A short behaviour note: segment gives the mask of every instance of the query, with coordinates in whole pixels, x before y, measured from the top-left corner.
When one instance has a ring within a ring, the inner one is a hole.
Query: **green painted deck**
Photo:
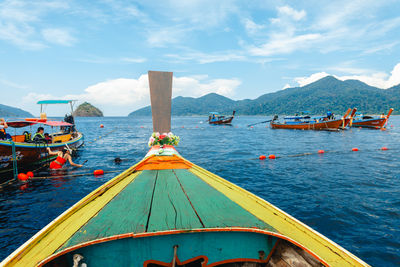
[[[172,170],[144,170],[100,211],[97,215],[92,218],[63,245],[58,251],[85,242],[127,233],[139,233],[172,230],[183,230],[208,228],[241,227],[256,228],[273,231],[274,229],[232,201],[223,194],[207,184],[199,177],[185,169],[176,169]]]

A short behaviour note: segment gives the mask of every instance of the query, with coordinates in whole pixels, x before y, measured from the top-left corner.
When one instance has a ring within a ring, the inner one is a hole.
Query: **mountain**
[[[73,115],[76,117],[103,117],[103,113],[100,110],[89,103],[87,102],[82,103],[84,104],[79,105],[77,109],[74,111]]]
[[[234,110],[240,115],[262,115],[285,114],[293,114],[304,111],[308,111],[312,114],[323,114],[329,109],[336,114],[341,114],[351,107],[356,107],[361,112],[365,114],[380,114],[387,111],[392,107],[395,111],[395,115],[400,109],[400,85],[387,89],[380,89],[376,87],[370,86],[358,80],[351,80],[341,81],[331,76],[327,76],[315,82],[302,87],[297,87],[289,88],[272,93],[265,94],[253,100],[248,99],[235,101],[214,93],[197,98],[183,97],[177,97],[172,100],[172,115],[204,115],[211,111],[216,111],[225,114],[229,114]],[[150,106],[132,112],[128,116],[147,115],[151,115],[151,111]]]
[[[5,105],[0,104],[0,117],[32,117],[34,116],[30,113],[21,109]]]

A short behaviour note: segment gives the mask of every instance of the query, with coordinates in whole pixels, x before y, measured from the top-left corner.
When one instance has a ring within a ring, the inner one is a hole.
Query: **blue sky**
[[[180,0],[150,1],[73,1],[22,1],[6,0],[0,2],[0,103],[25,109],[37,115],[40,108],[34,103],[42,99],[77,99],[81,102],[87,101],[102,109],[107,116],[126,115],[132,111],[149,104],[147,70],[174,71],[174,95],[197,97],[211,92],[215,92],[233,99],[255,98],[263,94],[280,90],[288,87],[303,86],[329,74],[341,79],[357,79],[383,89],[400,84],[400,1],[258,1],[208,0],[184,1]],[[48,115],[63,115],[59,107],[48,110]]]

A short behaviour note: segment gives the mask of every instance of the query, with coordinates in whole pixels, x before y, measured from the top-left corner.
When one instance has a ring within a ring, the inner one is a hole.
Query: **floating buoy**
[[[381,150],[388,150],[388,148],[386,147],[382,147]]]
[[[34,177],[34,176],[33,172],[30,171],[25,174],[30,178]]]
[[[140,126],[140,128],[144,128],[144,126]]]
[[[104,125],[102,124],[100,124],[100,128],[104,128]]]
[[[104,173],[104,171],[100,169],[96,170],[92,173],[95,175],[103,175]]]
[[[318,153],[321,154],[322,154],[326,152],[323,150],[318,150]]]
[[[18,179],[22,181],[25,181],[29,179],[28,175],[27,175],[23,173],[19,173],[18,175]]]
[[[392,125],[390,125],[390,127],[395,127]]]
[[[269,154],[269,159],[275,159],[277,157],[273,154],[271,154],[270,156]]]
[[[198,128],[198,126],[195,127]]]
[[[352,148],[352,151],[359,151],[359,149],[357,148]]]
[[[184,126],[181,127],[184,128]]]
[[[266,156],[264,155],[260,155],[259,158],[261,160],[265,160],[266,158]]]

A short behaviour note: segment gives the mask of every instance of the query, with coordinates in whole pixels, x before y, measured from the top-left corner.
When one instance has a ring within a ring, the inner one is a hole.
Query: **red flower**
[[[160,134],[159,139],[162,140],[168,135],[161,135]]]

